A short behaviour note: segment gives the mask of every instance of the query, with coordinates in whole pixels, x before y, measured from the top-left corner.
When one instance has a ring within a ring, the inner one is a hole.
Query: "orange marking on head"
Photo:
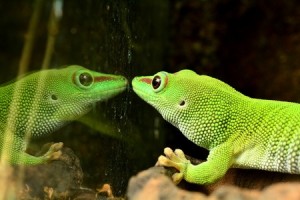
[[[111,80],[115,80],[115,78],[107,76],[98,76],[94,77],[94,82],[101,82]]]
[[[150,78],[142,78],[141,77],[140,82],[148,83],[147,84],[151,85],[152,83],[152,79]]]

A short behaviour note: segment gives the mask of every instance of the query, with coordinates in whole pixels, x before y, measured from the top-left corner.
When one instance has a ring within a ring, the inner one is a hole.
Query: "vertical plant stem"
[[[32,54],[32,50],[34,45],[37,27],[39,20],[43,4],[44,0],[35,0],[32,17],[31,17],[28,30],[25,37],[25,42],[22,53],[19,65],[19,70],[18,75],[24,74],[27,70],[30,63],[31,56]]]

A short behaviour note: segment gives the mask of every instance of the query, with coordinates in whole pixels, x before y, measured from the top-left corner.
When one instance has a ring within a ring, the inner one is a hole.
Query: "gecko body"
[[[50,160],[57,159],[61,153],[62,143],[54,143],[43,156],[38,157],[27,154],[25,151],[29,138],[47,134],[52,132],[69,122],[76,119],[90,111],[94,103],[111,98],[126,89],[127,81],[124,77],[115,75],[105,74],[89,70],[80,66],[73,65],[68,67],[60,69],[53,69],[43,70],[29,74],[16,80],[0,86],[0,140],[1,160],[6,159],[7,162],[13,164],[22,164],[27,165],[44,163]]]
[[[300,174],[300,104],[295,103],[251,98],[242,94],[227,84],[217,79],[203,75],[199,75],[190,70],[183,70],[173,74],[165,72],[160,72],[152,76],[147,76],[137,77],[132,81],[133,89],[141,98],[154,107],[160,112],[163,118],[175,126],[190,140],[194,143],[209,150],[209,155],[206,162],[196,165],[191,164],[185,157],[182,150],[175,150],[174,152],[169,148],[165,148],[164,152],[166,156],[159,156],[158,163],[164,166],[169,166],[177,168],[179,172],[173,175],[173,179],[177,184],[182,178],[192,183],[205,184],[209,184],[214,182],[223,177],[230,167],[259,169],[273,171]]]

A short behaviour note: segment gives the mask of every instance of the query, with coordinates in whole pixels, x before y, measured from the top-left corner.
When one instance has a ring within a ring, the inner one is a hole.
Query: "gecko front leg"
[[[63,143],[62,142],[56,143],[52,144],[46,152],[46,153],[40,156],[35,156],[31,155],[20,149],[17,149],[13,147],[18,145],[12,145],[14,146],[8,151],[5,152],[9,154],[6,156],[5,156],[8,162],[8,163],[22,165],[31,165],[42,164],[50,161],[59,159],[62,153],[61,150],[63,146]],[[3,159],[3,154],[2,157]]]
[[[233,157],[232,149],[227,145],[220,145],[220,146],[211,151],[206,161],[198,165],[194,165],[188,160],[186,158],[183,151],[179,149],[173,151],[169,148],[165,148],[164,151],[165,156],[159,156],[157,165],[168,167],[173,167],[179,171],[172,176],[173,182],[177,184],[183,179],[189,182],[199,184],[210,184],[217,181],[219,179],[224,176],[227,171],[230,167],[232,163]]]

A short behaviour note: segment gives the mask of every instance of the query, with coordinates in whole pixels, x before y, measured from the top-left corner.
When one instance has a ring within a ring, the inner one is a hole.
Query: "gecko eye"
[[[73,82],[74,80],[75,84],[82,88],[88,88],[92,85],[94,81],[93,77],[90,73],[85,71],[83,73],[82,70],[81,70],[77,72],[76,72],[73,77]]]
[[[168,82],[168,77],[166,72],[159,72],[158,74],[153,77],[152,82],[153,83],[151,83],[154,90],[154,92],[159,92],[164,89]]]
[[[152,82],[152,87],[155,89],[159,88],[159,87],[161,84],[161,77],[156,75],[153,79]]]

